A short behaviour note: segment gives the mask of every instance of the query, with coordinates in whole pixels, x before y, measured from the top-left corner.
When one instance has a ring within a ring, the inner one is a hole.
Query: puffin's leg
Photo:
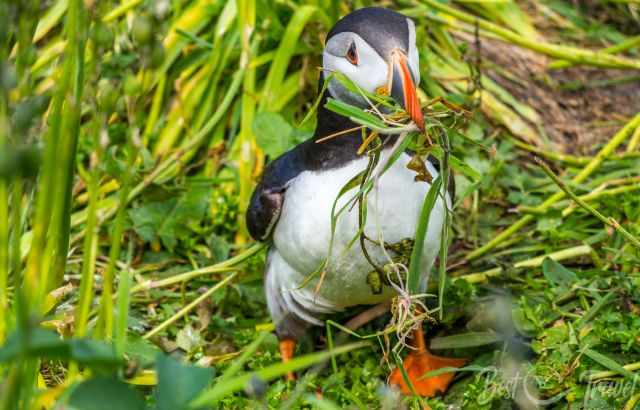
[[[428,351],[425,344],[423,331],[421,326],[413,332],[411,343],[412,349],[404,361],[403,366],[415,390],[420,396],[427,397],[432,397],[438,393],[444,393],[455,375],[453,372],[449,372],[426,378],[422,378],[425,373],[435,370],[448,367],[462,367],[466,361],[465,359],[458,359],[435,356]],[[389,384],[398,386],[403,394],[412,394],[411,389],[405,382],[402,373],[400,369],[394,369],[389,378]]]
[[[291,338],[284,338],[279,341],[279,348],[281,355],[281,359],[283,363],[287,363],[289,361],[293,358],[296,345],[296,341]],[[291,381],[296,379],[294,372],[288,372],[286,376],[286,380]]]

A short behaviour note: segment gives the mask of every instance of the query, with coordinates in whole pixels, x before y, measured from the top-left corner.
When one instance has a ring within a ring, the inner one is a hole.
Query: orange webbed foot
[[[410,352],[404,361],[403,366],[417,394],[424,397],[432,397],[439,393],[444,393],[455,376],[455,372],[448,372],[429,377],[423,377],[426,373],[443,368],[460,367],[466,363],[466,359],[450,358],[442,357],[431,354],[426,348],[423,338],[422,329],[417,329],[414,334],[412,343],[416,349]],[[397,386],[403,394],[413,394],[410,388],[405,381],[400,369],[394,369],[389,378],[389,384]]]
[[[282,362],[285,363],[293,358],[296,345],[296,341],[292,339],[282,339],[279,343],[279,348],[281,355]],[[294,372],[288,372],[286,376],[286,381],[292,381],[296,379]]]

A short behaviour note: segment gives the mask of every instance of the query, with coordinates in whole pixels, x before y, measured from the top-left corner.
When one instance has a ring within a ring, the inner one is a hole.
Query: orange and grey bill
[[[421,109],[414,80],[408,65],[406,56],[400,51],[394,51],[392,55],[392,72],[390,76],[390,85],[389,87],[391,95],[398,103],[402,105],[411,118],[420,129],[424,129],[424,118]]]
[[[405,109],[416,124],[420,129],[424,129],[424,120],[419,101],[415,84],[414,83],[405,58],[401,58],[400,61],[403,77],[403,83],[405,102]]]

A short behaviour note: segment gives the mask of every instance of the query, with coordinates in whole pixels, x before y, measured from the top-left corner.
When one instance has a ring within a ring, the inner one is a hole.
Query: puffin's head
[[[324,75],[336,71],[345,75],[359,87],[371,93],[386,92],[406,110],[417,125],[422,127],[424,122],[417,97],[416,88],[420,81],[419,60],[416,44],[415,26],[412,20],[399,13],[384,8],[370,7],[357,10],[340,19],[328,34],[323,55],[323,67],[326,71]],[[349,91],[337,79],[332,78],[327,86],[332,97],[354,105],[365,107],[366,103],[362,97]]]

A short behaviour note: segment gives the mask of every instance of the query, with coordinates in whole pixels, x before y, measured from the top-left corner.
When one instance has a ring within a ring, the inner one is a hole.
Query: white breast
[[[298,288],[308,275],[317,270],[328,257],[331,238],[331,210],[340,191],[351,179],[366,168],[369,159],[359,158],[340,168],[321,172],[306,171],[300,174],[287,189],[281,215],[274,232],[274,246],[280,257],[290,268],[271,273],[278,275],[280,284],[287,284],[299,303],[313,312],[314,290],[318,279],[313,280],[303,289]],[[369,193],[365,234],[370,238],[378,240],[381,234],[386,243],[395,243],[414,236],[421,208],[431,184],[421,181],[414,181],[415,173],[405,167],[411,158],[404,153],[385,174],[381,176],[376,187]],[[333,249],[326,274],[318,295],[323,302],[333,304],[337,311],[352,305],[377,303],[393,296],[393,289],[386,287],[382,294],[375,294],[367,281],[367,276],[373,269],[364,256],[357,240],[348,248],[358,230],[358,209],[357,205],[342,214],[336,221]],[[422,259],[423,278],[427,275],[439,250],[441,233],[444,216],[444,206],[441,197],[436,203],[430,217]],[[388,261],[380,247],[372,244],[366,246],[369,253],[377,263],[383,264]],[[335,209],[339,209],[358,191],[354,189],[341,197]],[[435,179],[438,174],[434,167],[427,162],[427,169]],[[386,151],[379,162],[384,163],[390,152]]]

